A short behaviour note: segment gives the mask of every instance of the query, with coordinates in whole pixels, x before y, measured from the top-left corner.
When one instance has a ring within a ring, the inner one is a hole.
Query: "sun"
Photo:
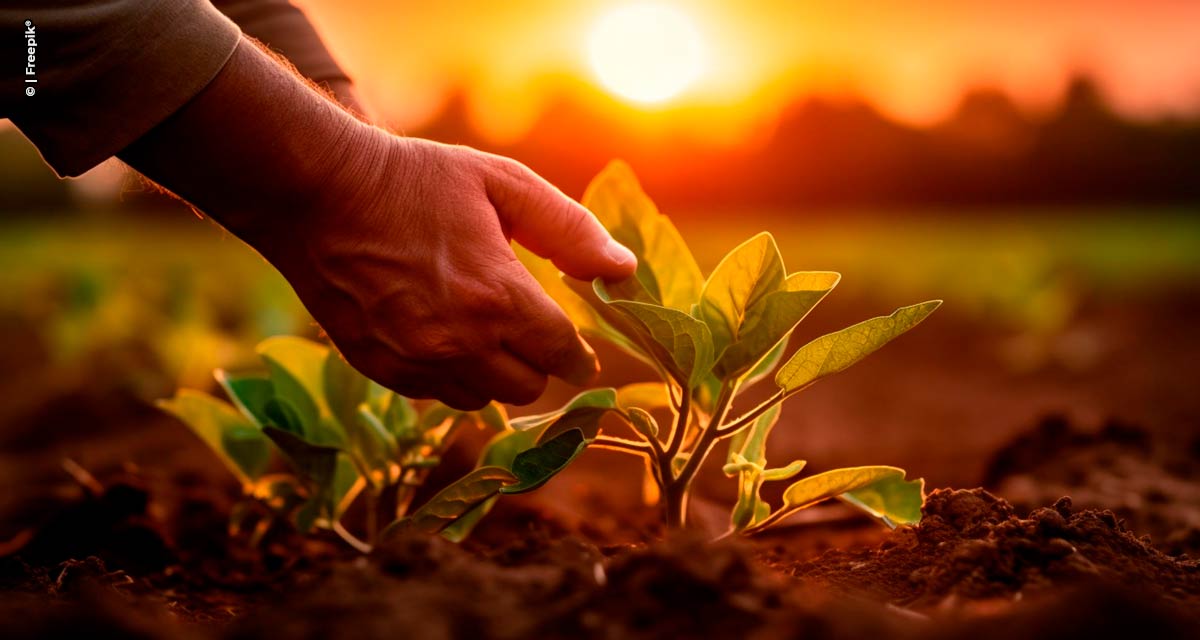
[[[645,104],[662,103],[680,94],[702,75],[706,64],[704,47],[700,33],[688,15],[676,8],[662,4],[638,3],[615,8],[602,15],[592,28],[588,42],[589,62],[601,84],[611,92],[630,101]]]

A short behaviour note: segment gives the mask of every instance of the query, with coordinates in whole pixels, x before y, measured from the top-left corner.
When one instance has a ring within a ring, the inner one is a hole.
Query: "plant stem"
[[[747,413],[737,418],[731,422],[714,430],[717,436],[721,438],[735,433],[748,425],[776,404],[785,399],[785,392],[781,390]]]
[[[664,471],[664,478],[673,478],[673,473],[671,462],[679,452],[685,437],[690,418],[691,394],[688,389],[683,389],[681,393],[681,399],[676,415],[676,420],[669,437],[667,448],[660,463],[666,465]]]
[[[361,553],[369,553],[372,549],[371,545],[364,542],[356,537],[347,530],[338,522],[334,522],[331,529],[348,544]]]
[[[373,546],[378,541],[379,525],[379,516],[380,492],[368,484],[366,499],[366,531],[367,543]]]
[[[728,412],[736,391],[737,383],[722,384],[712,417],[707,425],[703,428],[696,445],[680,473],[675,477],[671,465],[674,455],[666,460],[666,477],[670,479],[663,490],[667,525],[669,529],[682,529],[686,523],[688,491],[692,480],[718,438],[717,427]]]
[[[617,450],[625,452],[631,452],[640,455],[649,455],[653,452],[651,445],[627,439],[608,436],[597,436],[592,442],[592,446]]]

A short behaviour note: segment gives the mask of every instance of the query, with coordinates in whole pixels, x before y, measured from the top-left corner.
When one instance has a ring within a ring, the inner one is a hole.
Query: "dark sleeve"
[[[77,176],[121,150],[184,105],[211,81],[228,59],[240,38],[240,29],[205,0],[0,0],[0,32],[26,36],[0,38],[0,60],[11,61],[0,65],[0,117],[7,117],[35,144],[48,164],[61,176]]]
[[[286,0],[212,0],[213,4],[240,27],[243,33],[259,41],[291,62],[302,75],[319,84],[329,84],[339,82],[350,82],[350,78],[337,64],[311,23],[300,9]]]

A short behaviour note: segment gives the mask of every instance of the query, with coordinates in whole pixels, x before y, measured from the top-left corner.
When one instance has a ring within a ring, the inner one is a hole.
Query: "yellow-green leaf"
[[[784,265],[773,237],[768,233],[762,232],[741,244],[724,257],[705,282],[698,307],[700,318],[706,322],[712,335],[715,353],[720,354],[738,339],[747,311],[767,295],[779,290],[785,279]]]
[[[816,339],[799,349],[779,371],[775,379],[778,386],[787,394],[795,393],[821,378],[844,370],[921,322],[941,304],[940,299],[898,309],[890,315],[871,319]]]
[[[729,458],[731,463],[734,459],[734,455],[738,454],[748,461],[762,467],[766,465],[766,441],[771,431],[777,423],[781,412],[781,404],[776,404],[768,409],[752,422],[750,426],[734,434],[730,439]]]
[[[776,481],[787,480],[799,474],[805,467],[807,463],[805,460],[795,460],[784,467],[767,469],[762,470],[762,477],[763,481]]]
[[[618,242],[630,249],[638,259],[636,277],[661,305],[686,312],[698,301],[703,283],[703,278],[694,258],[677,230],[667,217],[661,214],[642,189],[629,166],[621,161],[613,161],[589,184],[582,201],[583,205],[592,211]]]
[[[650,413],[638,407],[632,407],[626,410],[632,428],[649,441],[654,439],[658,436],[659,428],[657,422]]]
[[[892,528],[902,524],[915,524],[921,520],[924,501],[924,480],[920,478],[910,481],[901,476],[890,475],[864,487],[843,494],[838,498],[862,510]]]
[[[270,379],[263,375],[247,375],[231,374],[221,369],[216,369],[214,373],[214,377],[222,387],[233,404],[247,417],[260,427],[266,425],[268,421],[265,410],[267,403],[274,397],[274,389]]]
[[[678,383],[689,390],[695,387],[711,370],[714,356],[711,335],[705,323],[681,311],[667,307],[626,300],[616,300],[609,298],[603,280],[597,279],[594,283],[595,290],[600,299],[619,312],[634,329],[639,343],[668,374]]]
[[[618,398],[616,389],[608,387],[594,389],[579,393],[560,408],[554,411],[511,419],[511,427],[519,432],[545,426],[571,411],[584,408],[593,408],[612,409],[617,407]]]
[[[528,492],[540,487],[574,460],[587,446],[589,440],[581,429],[573,428],[557,435],[519,454],[514,458],[511,468],[512,474],[517,477],[518,482],[501,488],[500,492],[506,494],[516,494]],[[598,411],[592,409],[584,411]]]
[[[898,479],[903,480],[905,472],[899,468],[887,466],[864,466],[832,470],[804,478],[790,485],[785,491],[783,497],[784,502],[780,509],[770,515],[767,526],[777,523],[793,513],[825,500],[862,489],[878,482]]]
[[[736,377],[749,371],[794,330],[807,315],[838,283],[840,275],[833,272],[798,272],[788,276],[779,290],[768,293],[746,309],[741,319],[739,331],[720,357],[713,372],[720,377]]]
[[[637,407],[647,411],[663,408],[672,407],[668,388],[665,383],[657,382],[631,383],[617,389],[617,404],[620,408],[628,410],[633,407]]]
[[[319,397],[323,397],[334,417],[348,430],[357,422],[360,406],[368,400],[369,380],[354,369],[335,349],[328,349],[320,376],[321,390]]]
[[[429,534],[439,533],[496,496],[502,488],[517,481],[516,477],[506,469],[491,466],[478,468],[445,488],[409,516],[388,526],[382,535],[386,538],[404,530],[411,530]]]
[[[269,462],[271,445],[259,427],[229,404],[202,392],[181,388],[172,399],[158,401],[157,406],[179,418],[198,436],[205,442],[244,486],[248,487],[264,473]]]
[[[346,478],[347,473],[339,473],[339,456],[342,452],[338,448],[308,441],[301,435],[272,426],[266,426],[263,431],[279,449],[295,471],[306,483],[312,491],[312,499],[319,504],[318,514],[323,515],[331,520],[336,518],[340,499],[339,490],[347,481],[337,482],[341,478]]]
[[[274,400],[293,411],[300,424],[303,437],[311,442],[338,447],[346,447],[347,435],[334,417],[325,396],[324,376],[328,347],[302,338],[291,336],[276,336],[260,342],[256,350],[267,365],[275,395]]]
[[[297,402],[291,397],[293,390],[287,387],[293,384],[299,387],[313,404],[314,409],[322,415],[331,414],[328,404],[324,401],[324,368],[329,349],[323,345],[297,336],[275,336],[264,340],[257,345],[256,351],[268,366],[272,381],[276,386],[276,394],[285,397],[295,406]],[[277,380],[277,373],[286,373]],[[306,407],[296,407],[303,411]]]

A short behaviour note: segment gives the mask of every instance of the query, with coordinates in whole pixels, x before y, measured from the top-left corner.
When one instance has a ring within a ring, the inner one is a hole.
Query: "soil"
[[[22,389],[0,429],[0,516],[0,635],[6,638],[70,636],[158,638],[525,638],[795,637],[998,638],[1194,637],[1200,622],[1200,499],[1200,399],[1192,398],[1186,373],[1200,352],[1188,319],[1200,302],[1154,299],[1139,313],[1096,304],[1080,321],[1110,337],[1108,355],[1085,373],[1053,365],[1034,372],[1005,372],[994,355],[1005,334],[950,317],[926,337],[919,332],[845,379],[801,400],[770,451],[772,461],[805,455],[817,471],[837,465],[878,462],[899,464],[926,476],[930,487],[983,487],[931,490],[920,525],[888,531],[837,506],[814,509],[792,525],[749,539],[710,541],[721,526],[729,482],[715,472],[703,477],[694,510],[698,529],[664,539],[654,511],[637,504],[639,463],[591,453],[540,492],[503,501],[469,541],[457,546],[436,538],[400,536],[363,558],[330,537],[304,537],[277,527],[258,546],[228,528],[229,514],[238,504],[236,487],[188,432],[103,375],[105,364],[75,373],[81,384],[35,385],[36,374],[0,379],[5,390]],[[615,370],[611,382],[639,373]],[[457,457],[467,465],[472,442]]]

